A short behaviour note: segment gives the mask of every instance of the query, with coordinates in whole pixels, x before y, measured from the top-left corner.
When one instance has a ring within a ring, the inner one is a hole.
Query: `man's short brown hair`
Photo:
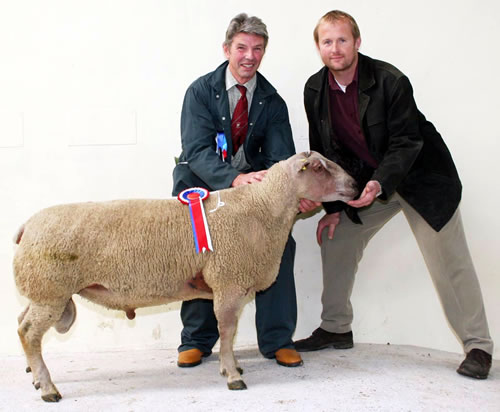
[[[347,21],[351,25],[351,29],[353,36],[355,40],[360,38],[360,31],[358,26],[354,18],[349,14],[339,10],[332,10],[324,15],[318,22],[315,28],[313,33],[316,44],[319,42],[319,38],[318,31],[320,24],[325,23],[334,23],[340,21]]]

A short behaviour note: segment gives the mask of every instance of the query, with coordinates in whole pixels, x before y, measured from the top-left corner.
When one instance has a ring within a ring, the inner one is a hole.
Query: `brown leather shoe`
[[[303,361],[299,353],[295,349],[287,348],[283,348],[278,350],[275,354],[276,360],[279,365],[290,367],[295,367],[303,365]]]
[[[202,360],[203,352],[196,348],[190,349],[179,353],[177,365],[180,367],[193,367],[201,364]]]

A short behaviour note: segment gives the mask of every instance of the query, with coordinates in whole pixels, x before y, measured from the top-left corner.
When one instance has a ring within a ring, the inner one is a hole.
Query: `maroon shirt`
[[[347,148],[354,154],[364,161],[373,168],[377,168],[378,164],[370,152],[360,124],[358,105],[358,68],[356,68],[354,79],[347,87],[344,93],[335,80],[331,72],[328,73],[330,105],[331,109],[331,121],[334,133],[341,145]]]

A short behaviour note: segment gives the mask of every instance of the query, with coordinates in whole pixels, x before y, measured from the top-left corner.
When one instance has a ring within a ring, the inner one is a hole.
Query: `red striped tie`
[[[240,92],[241,96],[237,103],[233,113],[231,124],[231,131],[233,146],[233,154],[235,154],[240,146],[242,145],[245,140],[248,128],[248,102],[246,96],[246,87],[240,85],[236,85]]]

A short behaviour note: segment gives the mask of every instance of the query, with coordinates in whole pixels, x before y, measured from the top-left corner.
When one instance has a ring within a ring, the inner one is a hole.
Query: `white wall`
[[[27,301],[16,292],[11,269],[13,235],[20,224],[38,209],[57,203],[121,198],[170,197],[173,158],[180,153],[179,118],[184,91],[195,78],[215,68],[223,59],[221,46],[228,21],[241,10],[261,17],[268,26],[271,40],[260,71],[275,85],[288,104],[297,150],[308,150],[307,125],[302,102],[302,89],[307,78],[321,67],[312,38],[312,30],[319,17],[335,6],[356,16],[363,37],[362,52],[393,63],[411,78],[419,106],[441,131],[455,159],[464,184],[464,199],[461,207],[471,250],[478,270],[493,338],[500,342],[500,281],[497,268],[500,221],[497,216],[500,136],[498,121],[500,87],[494,69],[500,67],[500,59],[497,49],[500,31],[495,21],[500,12],[500,3],[492,0],[476,1],[336,1],[242,2],[232,1],[74,0],[16,1],[0,0],[0,270],[3,275],[0,346],[0,354],[22,354],[16,331],[16,317]],[[398,216],[381,232],[367,250],[359,270],[353,298],[355,313],[354,331],[356,341],[416,345],[457,352],[462,349],[447,326],[431,281],[403,216]],[[66,336],[50,331],[45,340],[46,351],[74,351],[178,346],[180,330],[179,304],[139,310],[136,319],[129,322],[123,313],[105,310],[76,297],[79,315],[76,325]],[[293,230],[297,242],[296,275],[299,315],[296,337],[306,337],[319,323],[321,284],[319,253],[314,237],[318,215],[298,222]],[[248,305],[243,314],[236,344],[256,343],[253,321],[254,303]]]

